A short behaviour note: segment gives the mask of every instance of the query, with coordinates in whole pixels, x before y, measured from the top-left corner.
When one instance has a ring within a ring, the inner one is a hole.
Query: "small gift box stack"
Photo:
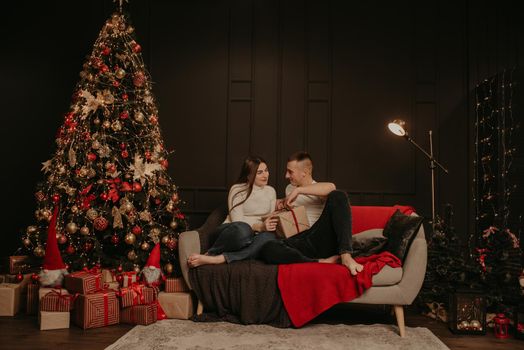
[[[32,274],[28,272],[34,269],[30,264],[30,259],[26,256],[10,256],[7,266],[7,273],[0,275],[0,316],[14,316],[22,309],[23,309],[26,303],[26,294],[31,277]]]
[[[121,309],[120,318],[120,323],[127,323],[139,325],[148,325],[154,323],[158,320],[158,288],[144,285],[145,284],[136,283],[126,287],[121,287],[119,293]]]
[[[39,305],[38,321],[40,326],[40,330],[48,330],[69,328],[70,320],[70,311],[72,307],[74,296],[70,294],[67,290],[60,288],[48,288],[42,287],[37,289]]]
[[[168,277],[165,281],[165,291],[159,293],[158,298],[160,304],[165,313],[168,318],[185,319],[189,319],[193,314],[193,303],[191,294],[189,292],[189,288],[182,277]]]

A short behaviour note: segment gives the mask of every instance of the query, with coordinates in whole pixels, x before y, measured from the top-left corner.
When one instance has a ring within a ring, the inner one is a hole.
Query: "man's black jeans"
[[[346,193],[342,191],[336,190],[328,194],[325,206],[321,215],[311,228],[287,239],[279,240],[273,240],[265,243],[260,252],[260,257],[269,264],[284,264],[306,262],[317,262],[319,258],[327,258],[334,255],[345,253],[352,253],[351,224],[351,212],[349,206],[349,201]]]

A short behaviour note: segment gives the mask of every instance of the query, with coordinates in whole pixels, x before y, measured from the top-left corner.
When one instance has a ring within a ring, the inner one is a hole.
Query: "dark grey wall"
[[[433,129],[436,155],[450,169],[450,174],[437,176],[437,203],[451,202],[455,207],[457,232],[465,237],[472,228],[471,179],[473,100],[472,91],[477,82],[505,67],[521,63],[523,24],[517,20],[516,1],[421,1],[379,2],[270,0],[192,1],[135,1],[128,7],[147,63],[155,83],[154,92],[159,101],[160,121],[168,146],[176,151],[170,162],[172,175],[181,188],[187,211],[195,224],[225,198],[228,187],[237,175],[242,158],[249,153],[257,153],[267,158],[272,175],[271,182],[281,194],[285,186],[284,172],[286,156],[297,150],[306,149],[314,156],[316,180],[330,180],[349,192],[353,204],[370,205],[411,204],[423,215],[430,216],[430,174],[427,161],[406,142],[387,132],[386,123],[398,116],[408,120],[411,135],[424,147],[428,148],[427,131]],[[54,150],[54,135],[66,110],[85,55],[89,54],[99,30],[115,5],[109,0],[85,1],[15,2],[3,5],[1,31],[3,40],[0,58],[2,117],[1,144],[4,232],[6,243],[1,247],[0,255],[9,255],[19,246],[18,230],[29,223],[34,209],[33,187],[41,178],[40,165]]]

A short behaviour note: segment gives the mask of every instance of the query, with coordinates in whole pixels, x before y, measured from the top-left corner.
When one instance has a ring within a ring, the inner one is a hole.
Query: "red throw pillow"
[[[356,234],[371,229],[381,228],[383,229],[390,218],[398,208],[402,214],[409,215],[415,211],[413,207],[407,206],[396,205],[391,207],[387,206],[351,206],[352,216],[352,234]]]

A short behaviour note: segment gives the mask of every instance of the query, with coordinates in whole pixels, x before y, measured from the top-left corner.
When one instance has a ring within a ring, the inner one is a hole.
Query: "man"
[[[309,154],[305,152],[297,152],[288,158],[286,175],[286,179],[290,182],[286,189],[286,198],[277,200],[276,206],[277,210],[299,206],[305,206],[310,225],[309,229],[287,239],[267,242],[261,252],[261,256],[267,263],[280,264],[304,262],[313,262],[334,263],[339,261],[349,269],[353,276],[364,269],[362,265],[357,263],[352,257],[351,230],[351,213],[349,209],[349,203],[346,193],[336,190],[335,184],[326,182],[318,183],[312,178],[313,163]]]

